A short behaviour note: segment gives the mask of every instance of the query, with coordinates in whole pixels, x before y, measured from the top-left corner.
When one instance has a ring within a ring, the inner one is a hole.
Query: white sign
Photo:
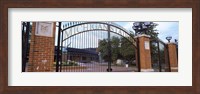
[[[53,37],[53,22],[36,22],[36,28],[35,35],[41,36],[52,37]]]
[[[144,45],[146,50],[149,50],[150,49],[149,45],[149,41],[145,41],[144,43],[146,44]]]

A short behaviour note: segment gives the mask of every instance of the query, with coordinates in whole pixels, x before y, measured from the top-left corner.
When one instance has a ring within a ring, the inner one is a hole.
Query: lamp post
[[[178,44],[178,40],[176,39],[175,38],[175,43]]]
[[[172,36],[167,36],[166,39],[166,41],[167,39],[169,44],[170,42],[170,41],[172,38]]]

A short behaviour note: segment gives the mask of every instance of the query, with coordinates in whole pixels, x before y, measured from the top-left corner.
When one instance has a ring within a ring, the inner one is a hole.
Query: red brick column
[[[146,72],[150,71],[153,71],[151,63],[151,58],[150,43],[150,38],[149,40],[150,36],[143,34],[144,35],[140,35],[135,38],[138,38],[139,40],[139,53],[140,57],[139,55],[140,59],[140,63],[141,71],[148,71]]]
[[[50,22],[44,23],[46,22],[40,22],[44,24],[44,26],[40,26],[41,29],[37,29],[39,28],[39,24],[38,22],[33,22],[32,27],[31,37],[30,48],[28,68],[29,73],[30,72],[38,72],[53,71],[54,53],[54,48],[55,42],[54,44],[55,37],[56,23]],[[47,36],[44,35],[47,33],[43,33],[46,31],[44,30],[48,31],[52,31],[52,34]],[[50,27],[51,29],[47,29],[47,26],[49,26],[48,28]],[[42,34],[37,33],[39,32],[42,32]],[[46,24],[48,25],[45,26],[45,24]]]
[[[176,52],[177,48],[176,50],[176,44],[174,43],[168,43],[169,56],[169,60],[172,73],[173,72],[175,71],[176,73],[178,70],[178,63],[177,60],[178,62],[177,57],[177,50]]]

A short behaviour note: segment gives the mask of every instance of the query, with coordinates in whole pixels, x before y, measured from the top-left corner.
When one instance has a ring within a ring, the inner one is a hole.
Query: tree
[[[114,36],[110,39],[111,45],[111,52],[112,56],[110,57],[108,57],[108,40],[106,39],[104,39],[99,42],[99,46],[98,48],[101,53],[101,57],[106,61],[110,60],[108,59],[111,58],[112,60],[112,62],[114,62],[118,59],[121,59],[129,61],[133,61],[135,58],[135,49],[133,45],[128,39],[128,37],[124,38],[126,37],[120,37]],[[134,36],[132,33],[131,36]]]
[[[105,61],[109,61],[108,52],[108,46],[107,39],[104,39],[99,41],[99,44],[98,49],[100,53],[101,51],[101,56]]]
[[[112,56],[112,61],[116,61],[118,59],[120,55],[119,51],[120,51],[119,45],[120,43],[120,39],[118,37],[114,36],[111,38],[111,51],[112,55],[111,58]]]
[[[158,26],[158,24],[151,22],[136,22],[132,24],[134,25],[133,28],[135,31],[136,35],[141,34],[145,34],[150,35],[151,38],[157,38],[158,33],[154,31],[158,31],[156,30],[156,26]]]
[[[127,40],[126,38],[122,38],[121,41],[122,45],[121,43],[121,47],[120,51],[121,49],[120,53],[122,54],[123,59],[128,60],[126,61],[131,61],[135,60],[135,49],[132,43]]]

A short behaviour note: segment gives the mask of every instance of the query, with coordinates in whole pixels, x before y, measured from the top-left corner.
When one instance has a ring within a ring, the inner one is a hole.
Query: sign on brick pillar
[[[55,37],[56,23],[54,22],[33,22],[32,27],[32,32],[30,46],[30,50],[29,57],[30,55],[29,64],[29,71],[34,72],[40,72],[49,71],[53,71],[54,53]]]
[[[172,73],[173,72],[177,72],[178,70],[178,63],[177,60],[178,62],[177,57],[177,50],[176,52],[177,48],[176,50],[176,44],[174,43],[168,43],[169,56],[169,60]]]
[[[143,34],[141,35],[139,35],[135,37],[139,39],[139,53],[140,61],[139,59],[140,63],[140,67],[141,71],[153,71],[151,63],[151,59],[150,44],[150,38],[149,40],[150,36]]]

